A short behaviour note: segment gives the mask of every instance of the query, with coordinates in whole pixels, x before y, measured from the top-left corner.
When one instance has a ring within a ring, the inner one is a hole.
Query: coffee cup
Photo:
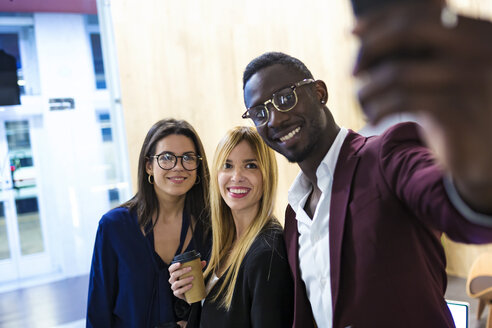
[[[181,263],[181,268],[192,267],[191,271],[181,276],[180,279],[187,278],[185,277],[193,276],[194,278],[192,282],[192,288],[185,293],[185,297],[187,302],[191,304],[199,301],[205,298],[206,295],[200,255],[201,254],[193,250],[178,255],[174,257],[172,263]]]

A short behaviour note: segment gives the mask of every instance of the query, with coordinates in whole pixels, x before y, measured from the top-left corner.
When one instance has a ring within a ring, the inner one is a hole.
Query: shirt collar
[[[318,182],[318,187],[324,192],[332,179],[340,152],[344,141],[348,133],[348,129],[341,127],[331,147],[316,170],[316,174]],[[302,171],[300,171],[288,192],[288,202],[296,213],[299,206],[303,207],[308,195],[312,188],[310,182]]]

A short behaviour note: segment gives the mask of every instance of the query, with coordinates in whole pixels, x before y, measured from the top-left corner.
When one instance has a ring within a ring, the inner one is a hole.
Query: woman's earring
[[[325,104],[325,100],[321,100],[321,104]]]
[[[148,180],[149,184],[153,185],[154,184],[154,180],[152,175],[149,174],[148,176]]]
[[[197,175],[197,178],[194,184],[197,185],[201,182],[201,179],[199,175]]]

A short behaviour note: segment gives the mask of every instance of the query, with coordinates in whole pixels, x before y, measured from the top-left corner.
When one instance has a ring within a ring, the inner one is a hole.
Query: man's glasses
[[[185,154],[181,156],[178,156],[168,152],[165,152],[158,155],[149,156],[148,158],[156,158],[158,164],[161,169],[166,170],[171,170],[176,166],[178,158],[181,158],[181,163],[184,169],[188,171],[192,171],[197,169],[202,159],[201,156],[197,155],[193,153]]]
[[[259,127],[267,123],[269,119],[269,115],[268,104],[271,103],[278,111],[283,112],[287,112],[294,108],[298,101],[298,97],[296,93],[296,88],[305,85],[315,82],[315,79],[305,79],[288,87],[283,88],[280,90],[275,92],[270,99],[266,101],[262,104],[248,108],[242,116],[243,120],[248,118],[252,119],[256,127]]]

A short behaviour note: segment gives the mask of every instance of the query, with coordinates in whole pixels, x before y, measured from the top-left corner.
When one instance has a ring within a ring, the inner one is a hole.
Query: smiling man
[[[461,201],[451,201],[448,195],[457,191],[452,182],[446,178],[431,153],[420,139],[417,125],[413,123],[401,123],[389,129],[380,136],[367,138],[336,124],[327,106],[328,92],[324,82],[315,79],[306,66],[297,59],[282,53],[264,53],[249,63],[243,75],[244,100],[247,110],[242,117],[252,119],[260,135],[271,148],[284,155],[289,161],[298,163],[301,171],[289,191],[289,201],[285,221],[285,238],[290,265],[295,281],[295,300],[294,327],[385,327],[455,327],[444,298],[446,286],[445,257],[440,241],[441,232],[446,232],[453,240],[469,243],[481,243],[492,242],[492,218],[474,211]],[[462,213],[471,213],[466,219]]]

